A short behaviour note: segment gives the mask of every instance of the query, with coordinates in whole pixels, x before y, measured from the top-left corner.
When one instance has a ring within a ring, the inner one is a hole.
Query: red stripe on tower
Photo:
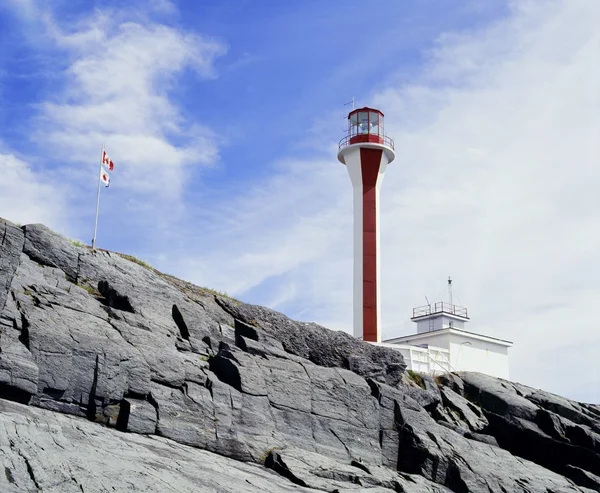
[[[383,151],[381,149],[361,148],[360,152],[363,195],[362,213],[363,217],[362,232],[363,254],[363,302],[363,341],[378,342],[378,270],[377,253],[378,249],[377,212],[378,205],[377,194],[377,183]]]

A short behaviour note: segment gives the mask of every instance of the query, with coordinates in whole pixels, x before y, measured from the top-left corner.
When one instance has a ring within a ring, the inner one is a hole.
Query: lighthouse
[[[348,116],[348,126],[347,135],[339,142],[338,160],[345,165],[349,173],[353,187],[354,220],[353,225],[354,251],[353,314],[353,335],[365,341],[381,343],[380,278],[380,226],[379,193],[386,167],[395,159],[394,143],[392,139],[385,135],[384,114],[377,109],[365,107],[350,112]]]

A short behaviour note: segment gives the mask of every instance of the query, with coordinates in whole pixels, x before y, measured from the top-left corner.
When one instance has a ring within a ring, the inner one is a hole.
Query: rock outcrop
[[[239,302],[160,273],[114,253],[79,247],[41,225],[16,226],[0,219],[0,396],[1,446],[5,475],[0,475],[0,491],[269,491],[542,492],[600,491],[600,407],[575,402],[514,383],[476,374],[448,374],[411,381],[399,352],[362,343],[344,333],[293,321],[272,310]]]

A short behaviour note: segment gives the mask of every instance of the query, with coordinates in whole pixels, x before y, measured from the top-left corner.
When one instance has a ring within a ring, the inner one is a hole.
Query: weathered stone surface
[[[494,436],[499,446],[518,456],[532,461],[569,478],[585,486],[589,485],[591,480],[571,467],[580,468],[593,476],[600,476],[600,435],[593,430],[598,429],[599,422],[588,408],[563,398],[522,385],[493,378],[485,375],[473,373],[461,373],[453,378],[461,379],[465,397],[481,407],[489,423],[484,433]],[[600,482],[595,486],[600,490]]]
[[[288,447],[281,450],[274,450],[270,452],[265,463],[266,467],[274,470],[295,484],[328,492],[376,492],[387,493],[396,492],[443,493],[452,491],[444,487],[431,482],[419,476],[398,473],[388,468],[375,466],[368,467],[356,462],[349,464],[334,460],[328,457],[298,449]]]
[[[23,227],[25,234],[25,239],[23,251],[30,259],[42,265],[61,269],[71,281],[77,282],[78,274],[78,263],[79,255],[85,251],[85,248],[75,246],[73,243],[66,238],[55,233],[42,224],[31,224]]]
[[[528,493],[554,491],[572,492],[589,490],[577,486],[571,481],[532,462],[514,456],[502,449],[476,441],[469,440],[440,425],[436,424],[428,414],[408,409],[400,409],[402,423],[400,440],[399,461],[400,470],[424,476],[428,480],[444,485],[454,491],[476,492],[483,491],[504,491]]]
[[[24,242],[24,234],[22,230],[15,225],[1,218],[0,219],[0,313],[2,312],[9,292],[9,288],[14,274],[19,264],[21,254]]]
[[[117,421],[117,428],[134,433],[145,434],[154,434],[156,430],[157,418],[157,410],[150,402],[132,398],[125,398],[120,405],[121,407],[120,421]]]
[[[35,433],[45,436],[39,428],[65,434],[74,442],[99,440],[97,459],[89,448],[81,448],[85,460],[120,473],[99,473],[87,463],[73,467],[71,448],[54,448],[20,430],[17,437],[9,424],[0,440],[0,456],[8,468],[5,490],[36,491],[36,480],[47,491],[80,491],[80,470],[91,491],[144,489],[150,491],[175,491],[259,491],[269,482],[271,491],[446,491],[469,492],[490,491],[573,492],[599,488],[600,407],[577,403],[525,386],[476,374],[450,374],[413,380],[405,375],[402,355],[311,324],[297,323],[271,310],[240,303],[144,267],[117,254],[75,247],[71,242],[38,225],[20,228],[0,222],[4,240],[0,247],[0,287],[5,299],[0,315],[0,397],[31,405],[0,408],[0,421],[13,422],[18,411]],[[228,464],[210,469],[188,465],[188,452],[201,453],[204,460]],[[124,448],[114,455],[118,461],[140,455],[130,470],[112,463],[113,446]],[[275,476],[258,466],[270,458],[284,477]],[[289,482],[290,473],[312,489]],[[162,460],[167,449],[177,456]],[[210,451],[230,459],[214,459]],[[183,476],[179,484],[171,475]],[[188,445],[208,452],[191,451]]]
[[[470,431],[477,432],[485,429],[488,424],[487,420],[479,408],[464,398],[447,387],[442,387],[441,394],[444,407],[454,413],[455,419],[455,423],[462,422],[467,424],[470,430]]]
[[[258,465],[243,463],[159,437],[150,437],[129,433],[125,434],[76,418],[0,400],[0,457],[4,470],[0,477],[0,490],[4,493],[42,492],[46,493],[123,492],[195,493],[202,492],[244,493],[267,492],[316,492],[316,490],[301,487]]]
[[[286,351],[309,360],[320,366],[346,368],[366,378],[371,378],[395,386],[400,380],[406,366],[399,352],[387,348],[363,343],[343,331],[335,332],[313,323],[304,323],[292,321],[284,315],[264,307],[237,303],[225,298],[217,299],[225,310],[235,318],[251,325],[257,325],[270,336],[280,341]]]

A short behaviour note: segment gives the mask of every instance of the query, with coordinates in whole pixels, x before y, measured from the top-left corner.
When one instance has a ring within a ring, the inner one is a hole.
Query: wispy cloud
[[[156,23],[142,24],[126,21],[116,24],[109,12],[97,12],[74,30],[66,30],[51,19],[46,21],[50,38],[68,57],[64,90],[42,104],[37,136],[50,146],[54,152],[75,162],[82,162],[97,154],[98,143],[105,142],[121,166],[119,170],[132,191],[152,192],[174,196],[181,192],[188,167],[213,163],[218,152],[212,132],[198,123],[187,120],[171,97],[174,79],[185,70],[192,70],[202,78],[216,77],[213,61],[225,51],[223,44]]]
[[[1,215],[10,220],[24,224],[34,222],[40,222],[52,227],[66,232],[70,230],[65,220],[65,213],[68,205],[64,199],[59,182],[55,176],[34,171],[25,161],[10,153],[3,153],[0,147],[0,168],[2,172],[2,178],[0,200],[0,207]]]

